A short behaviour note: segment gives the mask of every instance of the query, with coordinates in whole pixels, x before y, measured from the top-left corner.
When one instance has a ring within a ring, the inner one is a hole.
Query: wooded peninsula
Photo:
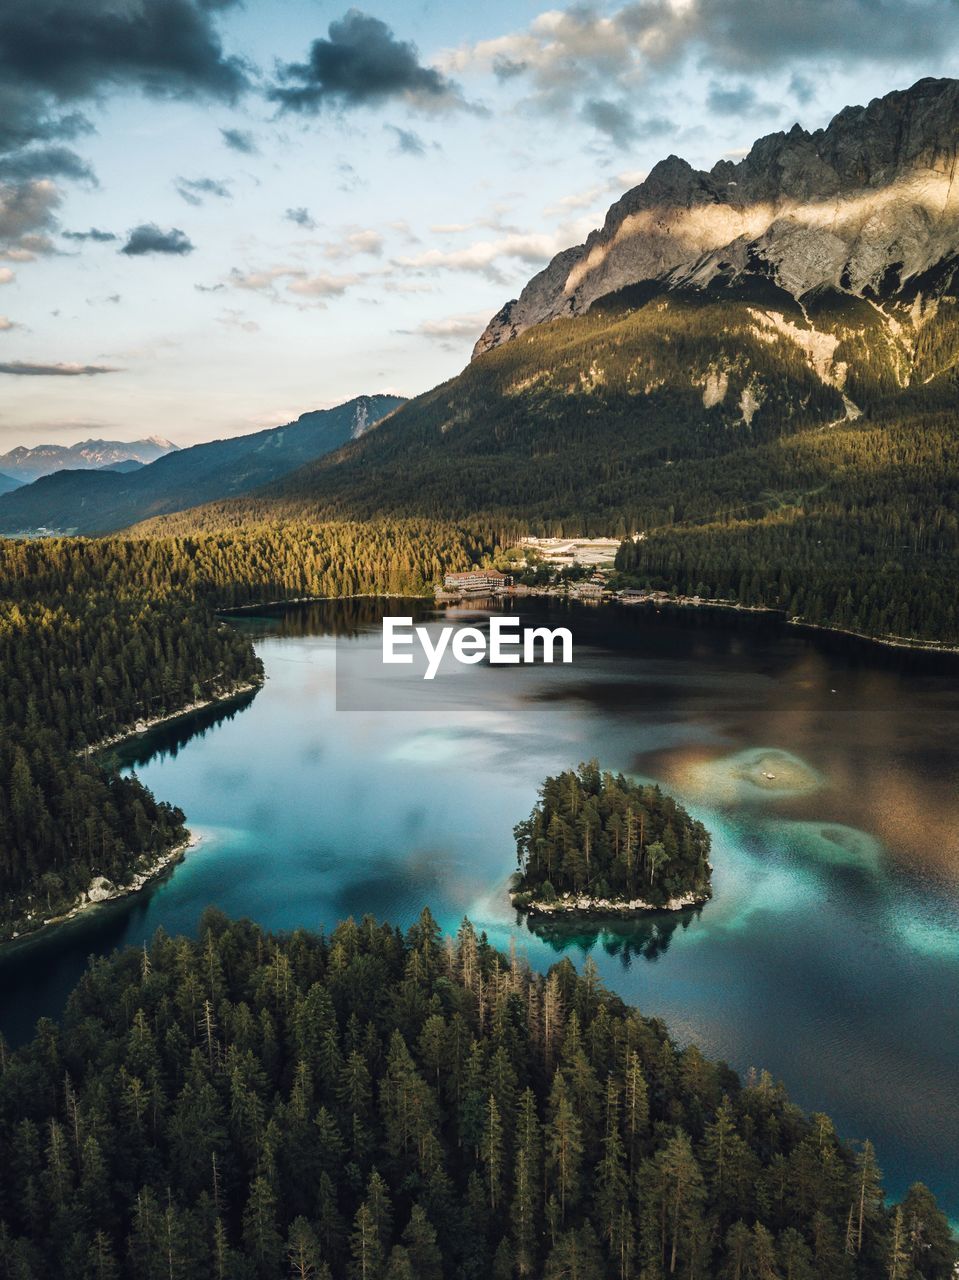
[[[730,1068],[672,1040],[659,1020],[644,1018],[604,988],[589,958],[580,977],[566,958],[542,976],[496,952],[465,920],[455,938],[444,939],[428,911],[404,934],[369,917],[340,924],[328,937],[300,931],[281,939],[208,910],[195,941],[157,934],[151,946],[92,963],[70,999],[61,1027],[42,1020],[32,1042],[0,1059],[0,1276],[12,1280],[437,1280],[709,1280],[950,1280],[957,1250],[929,1189],[916,1183],[900,1203],[887,1204],[873,1147],[841,1141],[827,1115],[805,1115],[765,1072],[742,1082]]]

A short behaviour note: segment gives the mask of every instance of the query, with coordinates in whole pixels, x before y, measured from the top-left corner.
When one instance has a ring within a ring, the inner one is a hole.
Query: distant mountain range
[[[0,533],[17,533],[43,531],[93,534],[112,531],[146,518],[245,493],[355,439],[405,402],[400,397],[385,395],[362,396],[336,408],[305,413],[293,423],[247,435],[215,441],[169,452],[148,464],[129,469],[136,459],[119,459],[93,470],[57,471],[0,497]]]
[[[176,450],[177,446],[163,438],[153,436],[131,443],[91,439],[69,446],[45,444],[29,448],[20,446],[0,456],[0,473],[24,483],[29,483],[45,475],[64,470],[96,470],[131,461],[146,465]]]
[[[0,495],[11,491],[19,487],[21,482],[5,474],[0,473]]]

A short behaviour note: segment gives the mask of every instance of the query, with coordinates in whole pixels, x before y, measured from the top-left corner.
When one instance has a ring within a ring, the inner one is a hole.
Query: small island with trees
[[[707,829],[656,784],[635,784],[622,775],[602,771],[596,759],[544,781],[539,801],[528,818],[514,827],[519,871],[513,882],[512,906],[527,913],[598,916],[681,909],[702,904],[711,897],[710,837]]]

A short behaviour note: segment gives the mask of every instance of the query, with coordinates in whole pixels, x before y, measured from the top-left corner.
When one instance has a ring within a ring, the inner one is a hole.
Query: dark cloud
[[[234,151],[244,154],[256,154],[258,149],[252,132],[234,128],[221,128],[220,133],[225,145]]]
[[[339,160],[335,166],[340,176],[338,187],[340,191],[348,193],[355,191],[366,184],[352,164],[344,160]]]
[[[427,145],[421,137],[413,130],[390,125],[384,127],[396,137],[396,150],[404,154],[419,156],[426,155]]]
[[[197,291],[203,293],[212,293],[224,290],[225,286],[222,282],[212,285],[205,285],[201,283],[195,283],[193,288]]]
[[[845,67],[882,63],[913,68],[916,74],[948,73],[948,59],[959,43],[959,0],[763,0],[627,0],[617,6],[586,0],[554,8],[524,29],[457,50],[451,64],[456,70],[487,69],[503,81],[519,80],[531,90],[521,106],[558,119],[584,114],[608,136],[621,140],[631,132],[628,120],[618,120],[607,104],[637,103],[637,86],[650,83],[652,73],[675,72],[687,62],[695,75],[703,67],[744,77],[786,69],[805,71],[811,78],[822,63]],[[792,93],[799,103],[811,92],[810,81],[801,77],[793,80]],[[737,110],[728,96],[735,90],[718,89],[718,110]],[[771,105],[754,101],[748,108],[755,114],[773,111]]]
[[[23,3],[7,0],[0,4],[0,153],[5,153],[4,176],[21,178],[48,177],[93,180],[92,170],[77,154],[61,144],[92,129],[80,106],[86,101],[100,100],[110,89],[136,89],[154,97],[210,97],[231,102],[249,86],[249,71],[241,61],[225,54],[215,25],[214,11],[227,6],[214,0],[40,0]]]
[[[712,112],[721,115],[740,116],[773,115],[778,114],[779,108],[769,103],[760,100],[752,87],[744,83],[735,86],[725,87],[714,82],[709,85],[706,101],[707,108]]]
[[[17,361],[0,363],[0,374],[19,376],[54,376],[61,377],[92,376],[122,371],[114,367],[101,365],[86,365],[67,363],[39,363]]]
[[[436,69],[422,64],[415,44],[397,39],[387,23],[352,8],[340,19],[330,22],[328,38],[314,40],[306,63],[287,63],[280,68],[279,81],[269,91],[269,96],[284,109],[312,113],[325,107],[350,108],[380,103],[392,99],[402,99],[416,106],[439,108],[465,105],[457,86]]]
[[[509,80],[521,75],[528,70],[528,65],[525,61],[515,59],[502,55],[496,55],[492,63],[492,69],[497,78],[502,81]]]
[[[210,178],[188,179],[181,177],[176,180],[174,184],[179,195],[188,203],[194,206],[203,205],[205,196],[212,196],[223,199],[232,199],[232,193],[227,182]]]
[[[141,256],[151,254],[184,255],[192,252],[195,247],[183,231],[177,228],[163,230],[154,223],[139,225],[130,232],[126,243],[119,252],[129,256]]]
[[[606,99],[594,98],[587,100],[583,105],[581,114],[586,121],[620,147],[625,147],[635,140],[638,132],[636,122],[632,112],[625,104]]]
[[[4,80],[0,74],[0,152],[11,152],[34,143],[59,142],[68,141],[93,130],[91,124],[80,111],[56,109],[48,96],[17,81],[14,77]],[[0,67],[2,67],[2,53],[0,53]]]
[[[789,90],[798,103],[804,106],[812,102],[815,96],[815,85],[810,79],[795,72],[790,79]]]
[[[59,104],[94,96],[108,86],[133,86],[155,96],[189,97],[203,95],[233,100],[248,86],[248,71],[239,60],[225,55],[211,16],[212,6],[190,0],[134,0],[120,6],[113,0],[34,0],[28,4],[6,4],[0,8],[0,76],[6,84],[46,96],[46,100]]]
[[[702,40],[710,61],[721,66],[749,69],[778,66],[807,57],[834,56],[844,64],[871,60],[900,62],[906,59],[941,55],[944,47],[959,37],[959,6],[952,0],[792,0],[787,4],[774,4],[764,0],[697,0],[688,16],[687,38]],[[679,17],[673,38],[679,42]]]
[[[114,241],[118,238],[115,233],[101,230],[97,228],[91,228],[86,231],[62,231],[63,238],[73,241],[89,241],[97,243],[104,243]]]
[[[287,208],[284,214],[285,219],[307,230],[315,230],[316,224],[306,207],[297,207],[295,208]]]
[[[61,145],[23,149],[0,157],[0,179],[10,179],[21,180],[42,177],[62,177],[95,183],[94,171],[71,149]]]
[[[755,90],[744,84],[729,89],[714,83],[710,87],[707,95],[706,104],[709,111],[724,115],[740,115],[748,113],[755,108],[757,100]]]

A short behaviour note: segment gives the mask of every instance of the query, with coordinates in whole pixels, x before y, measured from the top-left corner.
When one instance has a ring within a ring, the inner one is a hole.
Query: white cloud
[[[495,239],[479,240],[461,249],[446,250],[434,248],[417,254],[394,259],[398,267],[416,270],[447,270],[483,273],[500,280],[501,272],[495,265],[503,259],[517,261],[531,267],[541,267],[569,243],[561,231],[552,233],[512,233]]]
[[[226,327],[233,328],[249,333],[255,333],[260,331],[260,325],[256,322],[245,317],[243,312],[236,309],[227,308],[216,318],[218,323]]]
[[[339,276],[327,273],[320,273],[312,276],[307,275],[299,276],[291,281],[287,286],[288,292],[304,297],[320,298],[342,295],[348,288],[361,282],[363,276],[352,274]]]
[[[447,50],[439,63],[449,75],[488,74],[520,94],[519,110],[590,123],[606,145],[626,146],[649,134],[674,132],[674,124],[652,99],[653,90],[665,92],[667,85],[658,77],[690,63],[693,81],[705,67],[740,78],[792,67],[800,96],[810,81],[796,78],[795,66],[813,67],[821,77],[824,63],[848,69],[856,65],[901,66],[908,59],[929,74],[959,42],[959,5],[952,0],[909,0],[898,5],[889,0],[790,0],[789,4],[746,0],[630,0],[613,10],[594,0],[584,0],[565,9],[551,9],[539,14],[522,30]],[[742,95],[741,86],[720,84],[714,96],[721,109],[733,112]]]
[[[594,184],[588,188],[560,198],[553,204],[543,209],[543,215],[547,217],[566,216],[579,210],[595,208],[598,204],[607,206],[611,197],[615,198],[641,183],[647,175],[644,171],[634,171],[621,172],[602,182]]]
[[[243,272],[236,268],[231,272],[230,281],[235,287],[255,291],[268,291],[275,285],[276,281],[285,277],[305,274],[301,268],[285,266],[275,266],[269,268],[252,270]]]
[[[443,318],[426,320],[411,330],[402,331],[435,340],[466,339],[476,340],[490,319],[488,311],[483,311],[449,316]]]
[[[14,271],[7,267],[0,267],[0,285],[11,283],[15,279],[15,275]]]
[[[234,268],[229,280],[235,287],[265,294],[279,301],[281,296],[277,293],[277,285],[285,281],[285,292],[301,298],[322,298],[340,296],[350,287],[361,282],[364,277],[356,273],[340,275],[323,272],[311,275],[306,269],[287,265],[278,265],[244,272]]]
[[[324,248],[324,254],[328,259],[339,260],[362,254],[377,256],[382,254],[384,241],[380,233],[371,229],[356,228],[347,233],[340,241],[327,243]]]

